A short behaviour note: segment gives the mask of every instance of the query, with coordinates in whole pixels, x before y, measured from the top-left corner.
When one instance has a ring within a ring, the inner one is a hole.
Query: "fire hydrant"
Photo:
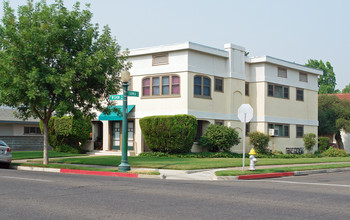
[[[257,158],[255,158],[256,153],[254,149],[255,148],[252,148],[249,153],[250,157],[249,156],[250,162],[250,166],[249,170],[252,171],[256,170],[255,169],[255,163],[257,162]]]

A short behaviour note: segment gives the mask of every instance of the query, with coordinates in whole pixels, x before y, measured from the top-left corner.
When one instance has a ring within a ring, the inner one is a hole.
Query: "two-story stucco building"
[[[193,114],[198,120],[197,140],[201,135],[207,125],[215,123],[219,123],[236,129],[242,138],[243,125],[237,117],[237,112],[240,105],[246,103],[250,104],[254,110],[254,117],[247,126],[247,131],[259,131],[268,134],[270,130],[273,134],[270,143],[272,149],[286,151],[286,147],[303,147],[302,137],[304,133],[317,133],[318,121],[318,77],[322,72],[305,66],[267,56],[259,57],[245,57],[245,48],[232,44],[225,44],[223,49],[218,49],[190,42],[130,50],[129,60],[132,64],[130,86],[129,90],[140,91],[140,97],[128,97],[128,141],[129,151],[132,156],[148,150],[142,136],[138,120],[146,116],[158,115]],[[121,123],[121,116],[101,114],[93,127],[93,139],[102,139],[102,152],[120,152],[122,128]],[[233,151],[242,152],[242,144],[232,148]],[[192,151],[201,151],[200,147],[195,142]],[[117,101],[116,105],[122,106],[122,101]],[[247,146],[248,151],[251,146]]]

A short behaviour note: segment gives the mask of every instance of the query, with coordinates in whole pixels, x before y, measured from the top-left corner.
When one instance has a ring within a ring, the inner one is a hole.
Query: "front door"
[[[113,123],[112,134],[113,134],[112,141],[112,150],[120,150],[121,142],[120,140],[121,136],[121,122],[115,122]]]
[[[117,122],[113,122],[112,133],[112,145],[111,149],[114,150],[121,150],[122,140],[122,122],[120,121],[115,121]],[[127,131],[128,139],[127,143],[128,147],[128,150],[134,150],[134,122],[128,122],[128,133]]]

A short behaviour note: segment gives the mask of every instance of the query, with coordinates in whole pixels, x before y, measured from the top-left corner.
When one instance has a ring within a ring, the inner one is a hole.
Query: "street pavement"
[[[144,220],[153,219],[243,219],[316,219],[350,219],[350,210],[348,206],[350,195],[350,177],[349,172],[320,174],[315,175],[256,180],[224,181],[165,180],[124,178],[118,177],[76,175],[57,173],[34,172],[0,169],[0,184],[1,188],[0,201],[1,219],[5,220],[9,219],[13,220],[22,219],[30,220],[53,219],[140,219]]]

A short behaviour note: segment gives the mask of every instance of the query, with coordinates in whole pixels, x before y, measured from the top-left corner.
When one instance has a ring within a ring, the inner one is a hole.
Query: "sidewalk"
[[[216,176],[215,173],[217,171],[228,170],[241,170],[243,167],[238,167],[215,169],[193,170],[175,170],[161,169],[139,168],[132,168],[132,170],[159,171],[160,175],[131,174],[125,173],[114,172],[96,171],[74,170],[54,168],[31,167],[22,165],[23,166],[13,167],[14,168],[20,170],[40,171],[47,172],[54,172],[78,174],[93,175],[115,176],[119,176],[137,178],[151,178],[158,179],[181,180],[200,180],[204,181],[223,180],[253,179],[269,178],[285,176],[304,175],[319,173],[334,172],[339,172],[350,171],[350,168],[346,168],[324,169],[316,170],[300,171],[279,173],[257,174],[248,175],[240,176]],[[289,167],[304,166],[333,164],[337,164],[337,162],[332,162],[330,163],[297,164],[281,165],[272,165],[256,166],[256,169],[262,169],[284,167]],[[72,164],[66,164],[71,165],[86,167],[105,168],[112,168],[109,166],[92,165]],[[31,163],[30,160],[14,160],[13,163]],[[342,164],[350,162],[338,162]],[[245,169],[248,170],[247,166]]]

